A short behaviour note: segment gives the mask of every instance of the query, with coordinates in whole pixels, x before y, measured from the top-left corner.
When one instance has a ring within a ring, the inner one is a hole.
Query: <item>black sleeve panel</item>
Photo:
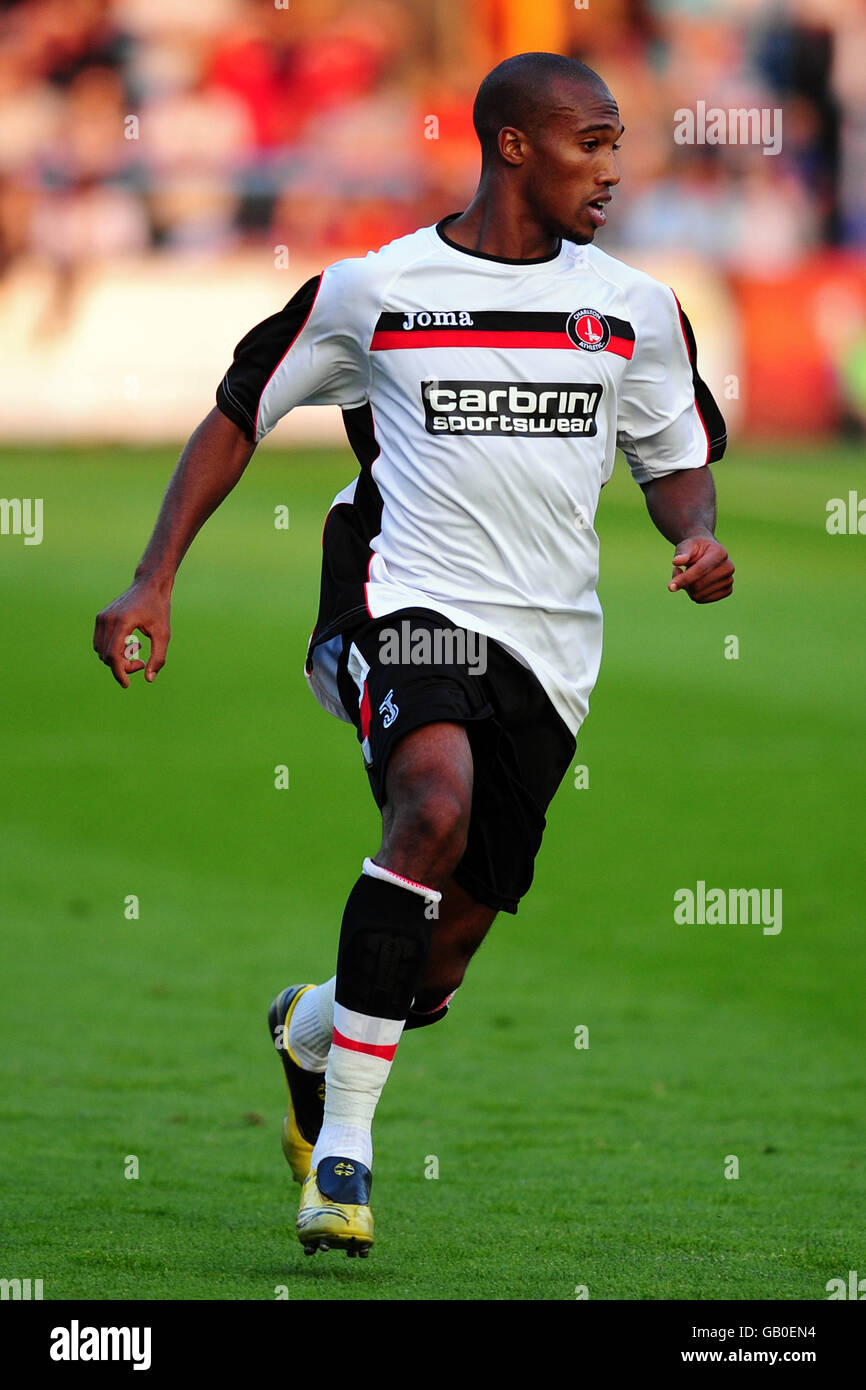
[[[256,422],[260,399],[274,371],[303,328],[310,314],[322,278],[320,274],[309,279],[280,311],[258,324],[240,340],[234,351],[233,361],[216,391],[216,403],[220,410],[238,426],[250,442],[255,442]]]
[[[727,440],[726,427],[722,414],[709,388],[699,375],[697,368],[697,349],[694,333],[689,320],[683,309],[679,306],[680,315],[692,370],[692,377],[697,408],[707,432],[709,443],[708,463],[716,462],[722,458],[725,452]]]

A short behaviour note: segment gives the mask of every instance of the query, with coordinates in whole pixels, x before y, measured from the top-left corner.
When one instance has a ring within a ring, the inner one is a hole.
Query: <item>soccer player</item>
[[[303,1193],[296,1228],[307,1253],[336,1246],[365,1256],[373,1244],[371,1122],[403,1031],[442,1020],[471,960],[499,910],[515,913],[531,882],[549,803],[570,763],[602,655],[595,508],[620,446],[660,533],[675,547],[669,589],[706,604],[731,594],[733,566],[715,535],[715,489],[708,465],[725,452],[725,422],[697,370],[694,335],[671,289],[592,246],[620,177],[615,154],[623,128],[615,99],[595,71],[560,55],[529,52],[501,62],[481,83],[473,111],[483,159],[479,187],[468,207],[365,256],[333,264],[239,342],[210,412],[185,447],[132,586],[97,617],[94,647],[122,687],[142,668],[149,683],[165,663],[174,573],[197,531],[239,480],[258,442],[297,404],[340,405],[360,473],[334,501],[325,521],[320,607],[304,666],[313,693],[326,710],[355,725],[372,791],[382,815],[382,839],[349,892],[341,926],[335,976],[322,985],[291,985],[276,997],[268,1015],[290,1092],[282,1146]],[[125,641],[135,628],[152,639],[148,661],[129,656]]]

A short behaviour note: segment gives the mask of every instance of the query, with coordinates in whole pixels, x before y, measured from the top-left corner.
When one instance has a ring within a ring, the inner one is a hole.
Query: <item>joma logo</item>
[[[474,325],[474,320],[468,311],[407,311],[406,316],[402,323],[402,329],[409,330],[416,328],[441,327],[465,327]]]

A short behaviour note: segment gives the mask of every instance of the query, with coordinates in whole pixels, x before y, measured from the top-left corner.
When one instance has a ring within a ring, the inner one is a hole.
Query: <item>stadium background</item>
[[[209,404],[230,345],[304,279],[341,254],[358,254],[465,205],[478,173],[470,106],[479,75],[508,53],[539,47],[578,54],[601,70],[620,100],[627,131],[622,153],[623,180],[603,246],[675,283],[698,327],[709,374],[739,377],[727,396],[732,423],[750,432],[836,431],[866,410],[866,281],[860,254],[866,234],[866,47],[859,5],[841,0],[801,0],[788,4],[594,0],[584,10],[559,0],[530,5],[494,0],[469,6],[338,0],[280,8],[263,0],[223,0],[185,7],[172,0],[49,0],[4,7],[0,48],[0,242],[4,427],[15,437],[177,439]],[[723,108],[783,108],[782,152],[767,156],[754,146],[676,145],[672,113],[700,102]],[[333,433],[340,425],[306,413],[287,429]]]
[[[47,1297],[269,1298],[288,1279],[292,1297],[571,1298],[585,1284],[592,1298],[825,1297],[824,1283],[866,1259],[853,1233],[862,1217],[860,857],[863,748],[862,537],[827,535],[826,502],[861,488],[866,386],[866,26],[857,0],[619,0],[433,3],[227,0],[47,0],[0,5],[0,494],[45,499],[42,544],[0,535],[4,604],[3,834],[5,1169],[3,1277],[44,1278]],[[703,373],[723,406],[735,442],[718,473],[724,538],[739,568],[735,598],[708,611],[666,599],[667,555],[620,463],[601,510],[607,645],[600,686],[578,748],[590,788],[560,791],[531,900],[487,944],[446,1027],[406,1039],[377,1128],[382,1241],[365,1275],[321,1261],[300,1270],[290,1231],[292,1196],[277,1148],[280,1076],[264,1039],[263,1005],[289,979],[328,972],[344,895],[376,827],[352,738],[317,712],[299,669],[315,607],[320,523],[331,497],[354,472],[332,410],[297,411],[264,443],[241,486],[197,541],[179,578],[169,663],[154,687],[121,694],[89,649],[93,614],[129,583],[179,446],[207,411],[236,340],[319,269],[463,207],[478,174],[470,104],[481,75],[506,54],[539,47],[575,54],[599,69],[621,103],[623,178],[599,246],[673,283],[696,328]],[[698,881],[785,889],[785,929],[674,927],[671,894]],[[783,109],[783,147],[676,145],[673,112],[697,105]],[[544,1219],[552,1162],[567,1219],[553,1230]],[[726,1155],[741,1155],[742,1179],[722,1180]],[[274,790],[274,766],[286,764],[290,790]],[[572,1046],[580,1023],[591,1028],[585,1055]],[[140,1157],[140,1179],[123,1177],[127,1155]],[[722,657],[729,634],[742,644],[737,662]],[[280,505],[291,510],[288,533],[272,524]],[[438,1181],[423,1178],[430,1154],[442,1163]]]

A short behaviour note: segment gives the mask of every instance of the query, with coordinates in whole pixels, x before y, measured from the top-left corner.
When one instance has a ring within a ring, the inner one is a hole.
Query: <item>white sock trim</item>
[[[395,1046],[399,1042],[404,1026],[404,1020],[384,1019],[366,1015],[347,1008],[335,1001],[333,1013],[333,1028],[347,1039],[361,1044]]]
[[[368,857],[363,860],[363,873],[404,888],[426,899],[437,903],[441,901],[442,896],[441,892],[425,886],[375,863]]]
[[[353,1160],[371,1169],[373,1161],[372,1139],[370,1130],[342,1124],[326,1123],[322,1129],[311,1158],[311,1171],[315,1171],[323,1159],[330,1157],[338,1157]]]

